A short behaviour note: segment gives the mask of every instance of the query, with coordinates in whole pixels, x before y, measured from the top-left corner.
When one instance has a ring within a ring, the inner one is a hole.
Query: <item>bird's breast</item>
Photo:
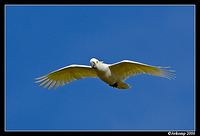
[[[102,69],[95,69],[97,76],[103,81],[108,84],[112,84],[116,83],[117,79],[116,79],[114,74],[111,72],[109,68],[106,68]]]

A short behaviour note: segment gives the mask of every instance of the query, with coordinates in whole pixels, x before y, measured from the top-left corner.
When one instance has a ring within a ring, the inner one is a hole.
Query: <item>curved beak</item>
[[[93,69],[96,69],[97,68],[95,63],[93,62],[92,61],[91,65]]]

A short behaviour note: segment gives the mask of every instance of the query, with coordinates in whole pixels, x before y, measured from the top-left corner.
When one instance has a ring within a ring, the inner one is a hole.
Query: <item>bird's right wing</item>
[[[37,78],[34,79],[39,80],[34,83],[42,82],[39,85],[39,86],[44,85],[43,88],[47,87],[48,85],[48,89],[52,88],[54,86],[54,89],[56,89],[59,85],[62,86],[75,80],[86,78],[91,78],[91,77],[95,78],[99,78],[98,77],[95,72],[91,67],[92,66],[80,65],[69,65],[71,66],[67,66],[52,72],[44,76]],[[54,85],[55,84],[55,87]]]

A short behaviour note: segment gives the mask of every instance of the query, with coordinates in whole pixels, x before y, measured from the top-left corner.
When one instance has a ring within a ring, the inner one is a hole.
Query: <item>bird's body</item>
[[[100,79],[106,83],[111,85],[115,83],[116,81],[116,75],[114,73],[113,74],[109,68],[110,67],[106,64],[101,64],[100,63],[101,67],[96,67],[98,68],[94,69],[97,75]]]
[[[111,86],[116,88],[119,89],[125,89],[130,88],[132,87],[128,85],[123,82],[129,77],[135,75],[144,73],[156,76],[165,77],[169,79],[174,77],[172,72],[174,72],[175,71],[164,69],[167,67],[157,67],[148,65],[133,61],[125,60],[122,61],[117,63],[111,64],[106,64],[97,60],[98,59],[92,58],[90,61],[91,66],[81,65],[72,65],[59,69],[44,76],[37,78],[36,77],[37,82],[41,82],[38,86],[44,85],[43,88],[47,87],[47,85],[49,90],[53,85],[55,90],[59,85],[62,86],[75,80],[81,79],[84,78],[91,78],[91,77],[95,78],[99,78],[103,81]]]

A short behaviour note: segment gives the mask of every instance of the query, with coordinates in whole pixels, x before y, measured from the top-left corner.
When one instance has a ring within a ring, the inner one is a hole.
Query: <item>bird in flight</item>
[[[47,89],[54,87],[53,89],[56,89],[59,85],[62,86],[76,80],[86,78],[99,78],[104,82],[111,86],[112,87],[119,89],[127,89],[132,87],[124,82],[128,77],[140,74],[147,74],[155,76],[157,76],[170,79],[175,79],[175,75],[173,70],[166,69],[170,67],[158,67],[145,64],[133,61],[128,60],[124,60],[113,64],[106,64],[94,58],[93,57],[90,61],[91,66],[83,65],[70,65],[57,70],[38,78],[34,78],[36,79],[35,83],[42,82],[38,85],[40,86],[44,85],[43,88],[48,87]]]

